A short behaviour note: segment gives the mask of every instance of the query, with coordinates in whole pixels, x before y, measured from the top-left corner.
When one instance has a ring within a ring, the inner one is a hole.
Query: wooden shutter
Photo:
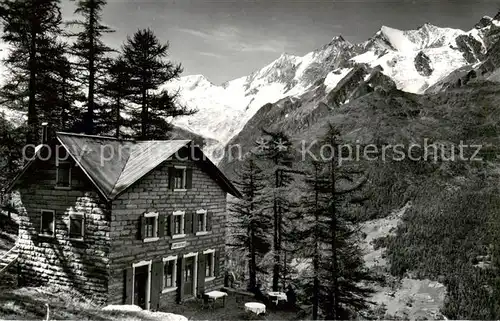
[[[198,224],[199,214],[195,213],[193,213],[193,225],[192,223],[193,229],[192,227],[193,234],[196,234],[198,231]]]
[[[152,267],[151,283],[150,306],[151,310],[158,310],[159,308],[160,293],[161,293],[163,286],[163,264],[162,260],[157,262],[153,262]]]
[[[164,237],[165,235],[165,215],[163,214],[159,214],[158,221],[158,237]]]
[[[168,170],[168,188],[172,190],[174,189],[174,167],[169,167]]]
[[[174,234],[174,216],[173,214],[169,214],[168,217],[168,232],[169,236],[173,236]]]
[[[198,278],[197,282],[198,290],[198,296],[203,296],[203,295],[205,291],[205,267],[206,269],[205,262],[205,256],[203,252],[199,252],[198,257]]]
[[[143,216],[141,216],[140,219],[140,239],[145,239],[146,229],[146,218]]]
[[[184,233],[187,234],[192,234],[193,232],[193,213],[191,212],[189,212],[185,214],[185,223],[184,225],[185,229]]]
[[[206,219],[206,223],[207,231],[211,231],[212,229],[212,225],[213,213],[209,211],[205,214],[207,215]]]
[[[192,181],[193,169],[191,168],[187,168],[186,171],[186,189],[192,189]]]
[[[220,251],[216,249],[215,253],[214,254],[214,276],[217,277],[218,277],[220,273],[219,268],[220,270]]]
[[[183,299],[184,295],[183,287],[184,285],[184,279],[185,261],[181,254],[180,256],[179,254],[177,265],[177,288],[178,286],[177,292],[178,296],[177,296],[179,304]]]
[[[133,292],[132,294],[133,288],[133,275],[134,271],[133,268],[128,268],[124,270],[124,294],[123,299],[124,297],[124,301],[123,303],[127,305],[133,304]]]

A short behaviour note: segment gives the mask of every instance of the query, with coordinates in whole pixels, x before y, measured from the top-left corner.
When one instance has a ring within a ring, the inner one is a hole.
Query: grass
[[[14,289],[1,286],[0,291],[0,319],[17,320],[45,320],[47,315],[47,303],[50,309],[49,316],[51,320],[125,320],[129,321],[142,320],[159,320],[152,314],[146,314],[139,312],[103,311],[102,307],[85,298],[70,288],[52,286],[44,287],[27,287]],[[227,296],[226,306],[222,307],[219,301],[214,309],[203,309],[201,303],[195,300],[185,302],[179,305],[173,305],[171,309],[165,312],[183,315],[190,320],[280,320],[296,320],[296,312],[273,306],[271,303],[267,305],[268,310],[266,315],[256,316],[245,312],[243,308],[245,302],[256,301],[250,298],[237,303],[236,297]]]
[[[225,307],[222,307],[222,302],[217,301],[214,309],[203,309],[201,303],[195,300],[187,301],[182,304],[173,306],[169,311],[164,311],[186,316],[190,320],[293,320],[297,319],[297,311],[284,308],[281,304],[277,307],[273,304],[266,303],[266,314],[257,316],[257,315],[244,311],[244,304],[247,302],[260,302],[253,297],[246,297],[242,300],[238,300],[230,293],[226,298],[226,302]]]

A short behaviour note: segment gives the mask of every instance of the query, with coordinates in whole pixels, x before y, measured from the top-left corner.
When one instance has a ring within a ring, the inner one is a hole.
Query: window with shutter
[[[204,262],[205,266],[205,281],[210,281],[214,279],[215,277],[215,249],[208,249],[210,250],[203,251]]]
[[[144,213],[141,219],[141,235],[144,242],[150,242],[159,240],[159,212],[150,212],[148,213]]]
[[[170,256],[163,259],[163,283],[162,281],[163,287],[163,293],[171,292],[177,290],[177,256]]]
[[[208,229],[208,218],[207,211],[202,209],[203,210],[197,210],[196,213],[195,219],[196,235],[203,235],[208,234],[209,230]]]
[[[169,189],[171,189],[175,191],[185,191],[187,188],[187,168],[184,166],[172,166],[174,167],[170,167],[168,171],[169,175]]]
[[[174,239],[178,238],[182,238],[186,236],[185,225],[185,211],[177,211],[172,213],[172,238]]]

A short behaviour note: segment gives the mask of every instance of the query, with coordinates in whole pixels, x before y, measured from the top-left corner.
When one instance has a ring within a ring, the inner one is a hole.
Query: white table
[[[258,315],[266,312],[266,307],[264,304],[256,302],[247,302],[249,303],[245,303],[245,311],[249,311],[254,313]]]
[[[215,305],[216,300],[220,298],[224,299],[223,300],[223,307],[225,307],[225,299],[228,294],[226,292],[218,291],[209,291],[211,292],[206,292],[205,295],[208,299],[209,301],[212,300],[213,302],[212,308],[214,304]]]
[[[287,298],[286,293],[280,292],[268,292],[268,296],[277,306],[279,302],[280,301],[287,301]]]

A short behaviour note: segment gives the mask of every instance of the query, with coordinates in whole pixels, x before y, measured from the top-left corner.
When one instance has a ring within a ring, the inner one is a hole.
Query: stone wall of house
[[[38,161],[30,167],[18,184],[23,208],[20,213],[18,246],[19,250],[20,281],[24,284],[44,284],[70,286],[90,298],[100,303],[104,303],[107,298],[107,293],[109,270],[110,226],[110,212],[109,207],[96,191],[80,168],[72,167],[72,186],[70,190],[55,189],[56,171],[54,158],[47,161]],[[69,240],[69,214],[84,213],[85,217],[85,235],[83,241]],[[39,236],[42,210],[55,210],[55,237]]]
[[[224,255],[226,210],[226,192],[204,171],[192,161],[184,161],[170,160],[161,165],[135,184],[115,200],[112,205],[110,262],[111,272],[109,286],[109,304],[115,304],[132,303],[126,301],[124,274],[133,264],[142,261],[150,261],[157,262],[168,256],[177,256],[195,252],[201,253],[205,250],[214,249],[218,252],[219,264],[219,272],[215,280],[205,283],[205,291],[223,286]],[[190,234],[181,239],[173,239],[169,236],[165,236],[154,242],[145,242],[139,237],[140,219],[143,214],[149,212],[157,212],[161,215],[168,215],[178,210],[194,213],[199,209],[204,209],[212,213],[212,229],[210,234],[201,236]],[[173,191],[168,188],[168,167],[174,165],[181,165],[193,168],[192,181],[192,188],[185,191]],[[176,302],[177,292],[171,292],[160,295],[159,304],[161,310]],[[186,246],[182,248],[171,250],[171,244],[186,241]]]

